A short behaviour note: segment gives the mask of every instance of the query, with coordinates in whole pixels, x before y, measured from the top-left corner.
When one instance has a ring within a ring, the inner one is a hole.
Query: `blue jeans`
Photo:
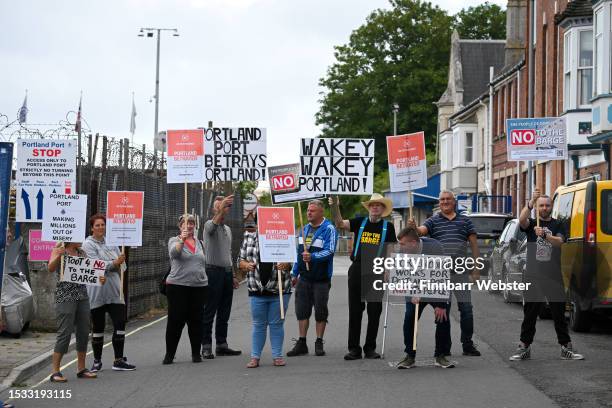
[[[436,322],[435,343],[435,348],[434,357],[442,356],[450,353],[451,344],[450,329],[450,304],[447,304],[446,307],[448,320],[441,322]],[[416,356],[416,352],[413,348],[414,322],[415,306],[409,299],[406,303],[406,309],[403,327],[404,335],[405,353],[414,358]],[[429,304],[426,302],[421,302],[419,306],[419,311],[418,318],[420,319],[423,309]]]
[[[278,296],[250,296],[251,303],[252,325],[253,329],[252,334],[252,348],[251,357],[259,359],[265,344],[268,325],[270,333],[270,341],[273,358],[279,358],[283,356],[282,350],[284,339],[284,320],[281,320],[280,311],[280,300]],[[283,299],[285,314],[286,312],[291,294],[284,294]]]

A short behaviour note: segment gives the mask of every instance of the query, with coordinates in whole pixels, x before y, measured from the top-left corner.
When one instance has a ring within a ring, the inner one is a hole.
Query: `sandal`
[[[63,375],[61,372],[56,372],[52,374],[49,379],[50,382],[65,383],[67,382],[67,380]]]
[[[273,361],[273,365],[278,367],[285,366],[286,364],[285,359],[281,357],[282,358],[275,358]]]
[[[5,403],[0,408],[15,408],[15,406],[13,404]]]
[[[255,368],[259,367],[259,359],[255,358],[251,358],[251,359],[247,365],[246,368]]]
[[[97,378],[97,374],[92,372],[86,368],[78,372],[77,373],[77,377],[79,378],[92,379]]]

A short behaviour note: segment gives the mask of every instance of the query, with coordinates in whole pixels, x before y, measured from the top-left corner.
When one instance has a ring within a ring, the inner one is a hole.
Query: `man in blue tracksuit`
[[[295,309],[299,327],[299,338],[295,343],[293,349],[286,353],[288,357],[308,354],[306,338],[313,307],[315,312],[316,330],[315,353],[318,357],[325,355],[323,344],[323,338],[328,316],[328,302],[333,270],[333,258],[338,238],[336,229],[330,221],[324,218],[324,204],[318,200],[313,200],[308,204],[307,215],[308,223],[299,234],[298,259],[294,266],[292,274],[295,288]]]

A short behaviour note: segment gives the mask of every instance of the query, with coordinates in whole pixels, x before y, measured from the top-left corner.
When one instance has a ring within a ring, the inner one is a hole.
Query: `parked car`
[[[484,267],[480,274],[484,276],[488,275],[490,267],[490,260],[495,243],[501,235],[507,223],[512,219],[512,215],[507,214],[485,213],[472,213],[467,215],[471,220],[476,230],[480,255],[484,260]]]
[[[521,247],[520,243],[526,238],[526,234],[521,230],[517,219],[511,219],[506,225],[496,242],[490,256],[490,270],[488,276],[490,280],[503,282],[507,281],[509,272],[510,258],[518,254],[521,249],[527,249]],[[504,299],[509,301],[507,296],[512,294],[504,294]]]
[[[590,330],[594,314],[612,316],[612,181],[608,180],[603,181],[592,178],[574,181],[558,188],[553,197],[553,217],[565,223],[567,238],[561,249],[561,267],[565,287],[571,307],[570,312],[570,327],[575,331],[582,332]]]

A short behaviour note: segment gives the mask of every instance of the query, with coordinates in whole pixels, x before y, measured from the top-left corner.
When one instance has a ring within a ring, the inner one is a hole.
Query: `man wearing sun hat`
[[[340,213],[338,200],[328,199],[334,210],[334,221],[337,228],[348,229],[354,234],[354,247],[351,257],[352,263],[348,271],[349,311],[348,353],[344,356],[344,360],[356,360],[362,358],[362,349],[360,345],[361,323],[363,311],[367,309],[368,321],[365,343],[363,347],[364,358],[375,359],[382,357],[376,351],[376,341],[382,307],[382,292],[376,292],[373,296],[371,283],[376,279],[373,270],[373,258],[385,255],[384,244],[397,242],[394,224],[383,219],[391,214],[393,207],[392,201],[375,192],[369,200],[361,203],[368,212],[368,217],[359,216],[349,220],[343,219]]]

